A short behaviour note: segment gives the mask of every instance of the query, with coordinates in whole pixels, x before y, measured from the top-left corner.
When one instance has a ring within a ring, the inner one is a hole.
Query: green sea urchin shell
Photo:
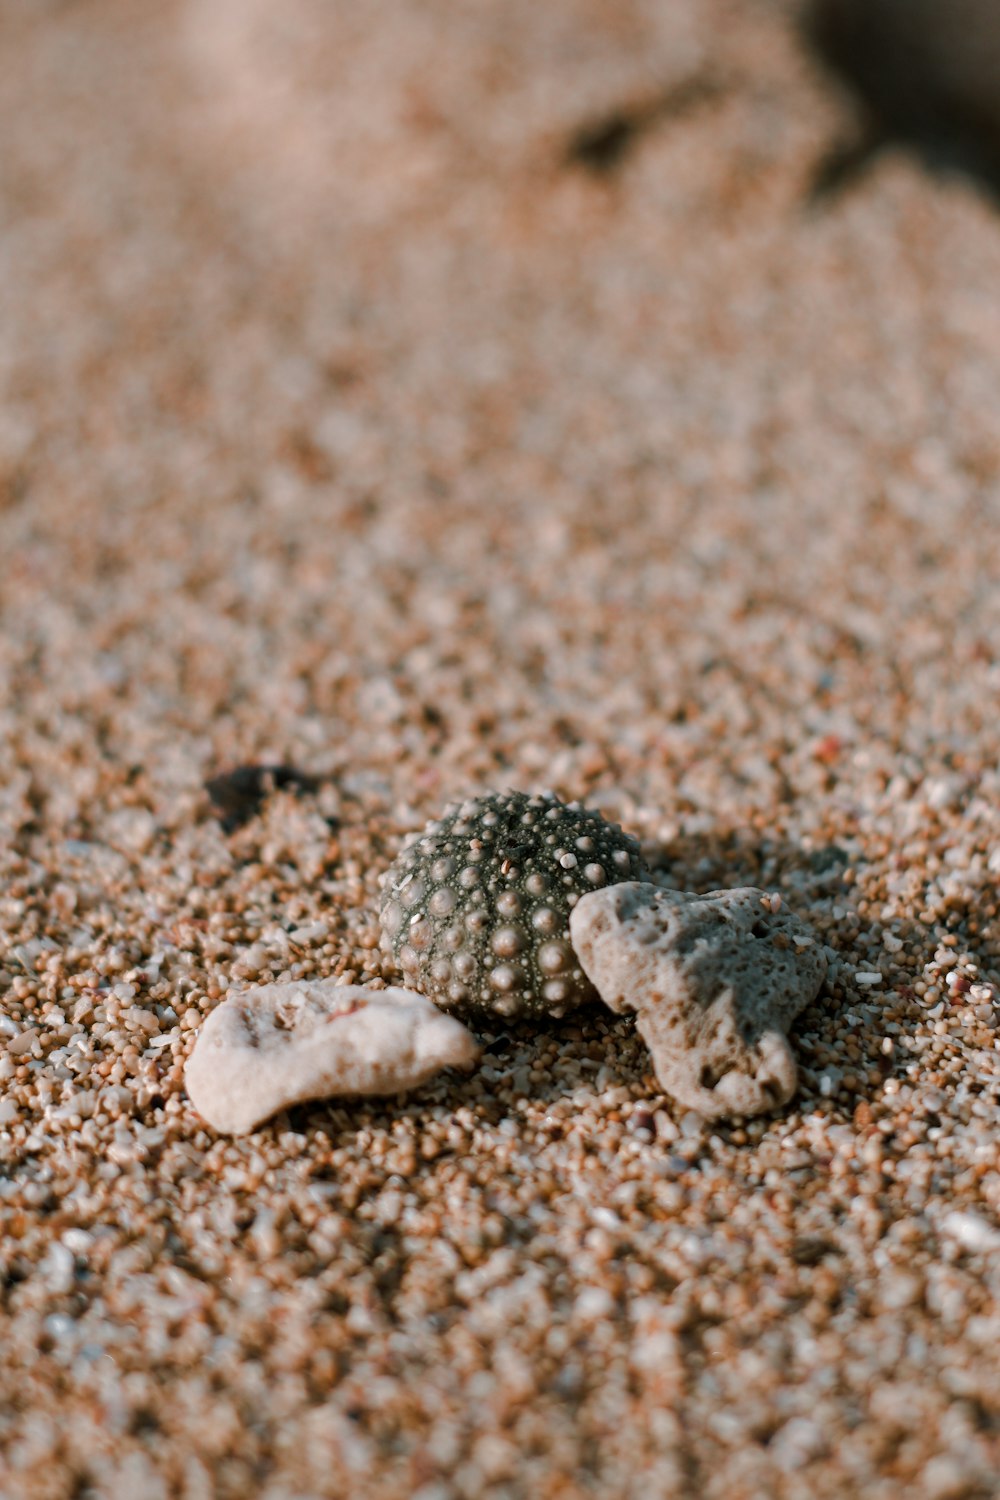
[[[603,886],[646,877],[637,841],[580,803],[565,804],[550,794],[530,795],[513,791],[491,794],[453,806],[407,843],[382,880],[382,948],[393,956],[411,986],[446,1008],[497,1012],[502,1015],[537,1014],[560,1015],[597,995],[574,954],[569,935],[569,915],[579,896]]]

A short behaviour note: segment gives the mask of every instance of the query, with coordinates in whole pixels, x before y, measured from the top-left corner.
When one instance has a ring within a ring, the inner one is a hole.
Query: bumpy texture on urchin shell
[[[617,826],[577,803],[565,804],[550,794],[533,796],[513,791],[488,795],[453,806],[406,845],[382,880],[382,946],[401,967],[407,983],[448,1009],[491,1011],[507,1016],[539,1014],[559,1015],[597,996],[569,942],[569,916],[579,897],[603,886],[645,878],[638,842]]]

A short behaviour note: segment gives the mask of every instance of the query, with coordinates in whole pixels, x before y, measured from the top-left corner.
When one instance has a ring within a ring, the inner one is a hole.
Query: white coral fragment
[[[258,987],[227,998],[205,1021],[186,1067],[185,1079],[190,1100],[203,1119],[217,1131],[234,1135],[250,1131],[277,1111],[307,1100],[337,1096],[391,1095],[420,1086],[444,1067],[472,1068],[480,1050],[470,1031],[454,1018],[445,1015],[423,996],[402,988],[375,990],[327,981],[299,981]]]
[[[773,898],[752,887],[704,895],[661,890],[648,883],[627,882],[582,896],[569,919],[573,946],[587,975],[613,1012],[635,1011],[638,1029],[650,1050],[657,1076],[664,1089],[689,1108],[709,1117],[765,1113],[789,1101],[797,1086],[797,1069],[786,1034],[796,1015],[815,997],[825,974],[826,960],[805,925]]]

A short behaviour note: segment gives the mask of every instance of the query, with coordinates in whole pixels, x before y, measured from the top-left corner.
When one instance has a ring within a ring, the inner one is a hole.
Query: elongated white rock
[[[376,990],[324,981],[299,981],[262,986],[228,998],[206,1019],[185,1070],[189,1099],[203,1119],[220,1133],[247,1133],[280,1109],[311,1099],[345,1095],[389,1095],[418,1087],[445,1067],[471,1068],[479,1056],[479,1046],[465,1025],[446,1015],[420,994],[401,988]]]
[[[767,1112],[789,1101],[797,1087],[797,1068],[786,1034],[794,1018],[816,996],[827,968],[824,953],[807,925],[780,905],[780,899],[752,887],[716,892],[707,895],[661,890],[647,883],[626,882],[581,897],[570,918],[571,940],[585,971],[613,1012],[634,1011],[662,1087],[689,1108],[710,1117]]]

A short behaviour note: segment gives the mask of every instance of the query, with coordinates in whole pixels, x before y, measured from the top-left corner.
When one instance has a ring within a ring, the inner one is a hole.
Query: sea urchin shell
[[[493,1011],[503,1015],[546,1014],[558,1016],[597,995],[573,951],[569,935],[569,914],[580,896],[603,886],[645,878],[638,843],[617,826],[577,803],[565,804],[549,793],[533,796],[511,791],[491,794],[453,806],[407,843],[382,880],[382,948],[394,957],[409,984],[446,1008]]]

